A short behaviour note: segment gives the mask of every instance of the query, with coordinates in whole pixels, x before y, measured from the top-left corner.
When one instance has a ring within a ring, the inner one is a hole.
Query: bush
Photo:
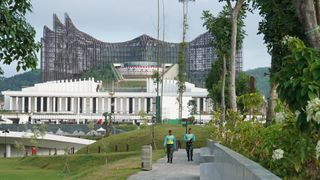
[[[274,123],[268,127],[264,127],[264,125],[260,123],[255,123],[251,121],[242,121],[238,119],[234,124],[234,126],[228,126],[228,122],[225,126],[225,131],[219,130],[218,126],[212,126],[213,132],[213,138],[232,149],[257,162],[277,175],[286,179],[298,178],[305,179],[320,179],[320,163],[316,156],[316,149],[317,141],[320,137],[318,133],[311,134],[301,133],[295,125],[295,118],[293,114],[291,114],[286,116],[286,122],[279,124]]]

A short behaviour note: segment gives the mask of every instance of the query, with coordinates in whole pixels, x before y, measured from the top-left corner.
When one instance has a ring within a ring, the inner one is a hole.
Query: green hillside
[[[102,139],[93,144],[88,147],[89,153],[97,153],[99,150],[99,146],[101,152],[114,152],[117,145],[117,152],[122,151],[122,152],[126,151],[126,145],[129,144],[129,151],[139,151],[143,145],[151,144],[151,126],[146,129],[140,129],[119,134],[110,136]],[[163,140],[167,133],[170,128],[176,137],[181,143],[184,148],[183,138],[185,131],[185,127],[182,127],[182,125],[156,125],[155,128],[155,141],[157,149],[163,149]],[[203,147],[207,145],[207,140],[210,136],[209,127],[195,126],[189,126],[193,128],[193,132],[196,136],[195,148]],[[83,154],[87,153],[87,148],[84,148],[77,152],[79,154]]]
[[[264,95],[266,96],[264,97],[269,97],[270,86],[269,67],[260,67],[262,68],[257,68],[245,71],[245,73],[249,75],[255,77],[255,85],[258,90]]]
[[[6,90],[10,89],[11,90],[21,90],[21,88],[31,86],[35,84],[35,83],[39,83],[41,79],[40,76],[40,70],[33,70],[35,71],[31,71],[20,74],[7,78],[0,78],[0,92]]]

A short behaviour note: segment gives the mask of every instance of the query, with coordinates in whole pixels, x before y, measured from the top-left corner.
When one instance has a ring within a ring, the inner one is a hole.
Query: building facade
[[[84,71],[100,67],[107,64],[128,62],[135,61],[142,61],[157,62],[157,52],[159,48],[160,63],[178,64],[178,59],[179,43],[174,43],[159,41],[145,34],[127,42],[114,43],[102,42],[87,34],[78,30],[72,22],[69,16],[65,13],[65,23],[63,24],[55,14],[53,17],[53,28],[52,30],[45,26],[43,33],[41,55],[41,73],[43,82],[55,80],[70,79],[78,79]],[[211,68],[212,63],[216,60],[216,53],[209,43],[213,40],[211,34],[206,32],[187,44],[186,55],[186,66],[187,78],[189,82],[196,84],[196,86],[203,86],[207,75]],[[237,56],[237,70],[242,71],[242,50],[239,50]]]
[[[5,98],[5,110],[8,110],[8,113],[0,114],[3,119],[15,120],[15,123],[35,123],[39,122],[52,123],[79,123],[83,124],[92,121],[97,121],[104,118],[102,113],[108,112],[113,114],[113,120],[120,123],[123,122],[132,123],[132,121],[141,119],[139,113],[142,111],[146,112],[149,119],[155,115],[156,85],[151,78],[145,80],[146,88],[146,92],[105,92],[100,90],[101,81],[96,81],[92,78],[85,80],[66,80],[52,81],[36,84],[32,87],[23,88],[21,91],[2,91]],[[183,117],[186,118],[190,116],[188,102],[192,99],[196,100],[198,113],[202,119],[211,120],[211,104],[207,98],[208,94],[207,89],[197,88],[194,84],[186,83],[186,91],[183,98]],[[175,119],[178,117],[177,84],[176,80],[164,80],[163,83],[164,90],[163,94],[162,119]]]

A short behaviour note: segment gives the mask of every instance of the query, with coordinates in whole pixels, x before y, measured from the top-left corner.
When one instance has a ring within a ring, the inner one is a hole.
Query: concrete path
[[[151,171],[142,171],[137,174],[133,175],[128,178],[128,180],[199,180],[200,178],[200,169],[198,164],[196,163],[199,156],[199,149],[195,149],[194,152],[194,161],[187,162],[187,158],[186,151],[185,149],[180,149],[179,151],[175,151],[174,153],[173,160],[173,164],[167,163],[167,158],[165,157],[159,160],[155,163],[153,164],[152,169]]]

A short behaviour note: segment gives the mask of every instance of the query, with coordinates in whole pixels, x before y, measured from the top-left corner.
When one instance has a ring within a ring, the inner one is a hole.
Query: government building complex
[[[53,28],[52,30],[46,26],[44,28],[43,37],[41,41],[42,45],[41,58],[42,82],[49,81],[67,79],[76,79],[80,78],[82,73],[89,70],[109,64],[118,63],[123,63],[135,61],[157,62],[158,47],[161,64],[169,63],[172,64],[178,64],[178,59],[179,43],[172,43],[163,41],[159,41],[145,34],[127,42],[113,43],[103,42],[77,29],[68,15],[65,13],[65,23],[63,24],[56,15],[53,15]],[[194,84],[198,87],[204,87],[204,83],[208,73],[210,71],[212,64],[216,59],[216,55],[215,50],[211,47],[210,43],[213,39],[210,33],[206,32],[193,40],[187,43],[186,54],[186,69],[187,81]],[[236,71],[242,71],[242,50],[238,50],[236,61],[237,61]]]

